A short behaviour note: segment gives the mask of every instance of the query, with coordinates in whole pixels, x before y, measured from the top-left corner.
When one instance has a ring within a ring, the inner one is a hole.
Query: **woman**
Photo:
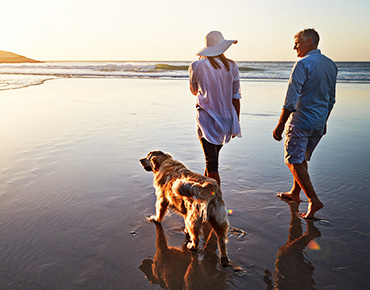
[[[205,36],[206,46],[197,53],[200,57],[200,59],[192,63],[189,68],[190,91],[197,96],[196,103],[197,135],[201,142],[205,157],[206,162],[206,166],[204,175],[214,179],[220,184],[220,177],[218,171],[218,165],[219,153],[223,145],[236,136],[241,137],[241,131],[239,122],[240,110],[240,85],[238,68],[235,62],[227,58],[222,54],[233,44],[238,42],[234,40],[225,40],[219,31],[212,31]]]

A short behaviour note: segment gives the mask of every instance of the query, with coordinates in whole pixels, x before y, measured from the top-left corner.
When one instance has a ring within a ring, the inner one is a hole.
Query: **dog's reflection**
[[[227,284],[226,278],[226,274],[217,269],[218,259],[216,252],[217,246],[217,240],[214,234],[209,235],[209,238],[204,248],[204,256],[200,261],[198,252],[187,250],[185,246],[182,250],[175,247],[169,247],[161,225],[160,223],[154,223],[156,227],[156,252],[153,259],[144,259],[139,267],[146,276],[150,283],[155,284],[159,284],[162,288],[171,289],[225,289]]]
[[[299,216],[298,203],[290,201],[287,201],[291,212],[291,219],[288,238],[286,244],[280,247],[277,253],[275,263],[275,270],[273,275],[274,285],[272,285],[272,281],[268,278],[272,274],[267,270],[265,270],[264,280],[267,285],[267,289],[315,289],[315,284],[313,277],[314,267],[305,257],[303,251],[309,244],[313,240],[321,235],[318,229],[314,226],[313,221],[306,220],[307,226],[306,232],[303,234],[302,225],[302,221]]]

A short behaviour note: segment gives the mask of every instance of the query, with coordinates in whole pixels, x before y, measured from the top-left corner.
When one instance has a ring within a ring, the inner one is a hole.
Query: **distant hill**
[[[5,51],[0,50],[0,63],[38,63],[42,61],[40,61],[34,60],[17,54]]]

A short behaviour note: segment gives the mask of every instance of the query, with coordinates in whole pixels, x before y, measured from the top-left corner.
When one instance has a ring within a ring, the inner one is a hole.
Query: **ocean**
[[[75,61],[69,61],[67,62],[54,62],[32,63],[10,64],[0,64],[0,90],[6,90],[26,87],[41,84],[47,80],[58,78],[130,78],[135,79],[139,78],[150,79],[184,79],[188,78],[188,68],[191,62],[187,61],[180,62],[178,61],[85,61],[81,62]],[[258,81],[285,81],[289,79],[290,72],[294,62],[256,62],[242,61],[237,63],[240,73],[240,79],[243,81],[249,80]],[[338,70],[338,83],[370,83],[370,62],[337,62]]]

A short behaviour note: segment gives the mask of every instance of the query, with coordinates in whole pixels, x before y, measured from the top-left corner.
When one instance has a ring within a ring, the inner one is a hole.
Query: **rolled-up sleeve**
[[[284,108],[292,112],[296,111],[296,105],[298,101],[298,99],[301,94],[303,85],[306,79],[305,70],[304,66],[301,62],[297,62],[294,66],[290,77],[286,96],[285,101],[283,107]]]
[[[331,82],[333,83],[331,89],[330,87],[329,98],[329,105],[328,109],[329,113],[330,113],[336,101],[335,99],[336,91],[336,81]],[[337,75],[338,71],[337,67],[335,65],[335,75]]]
[[[241,99],[241,91],[240,84],[239,71],[237,66],[235,64],[235,67],[233,67],[233,99]]]

